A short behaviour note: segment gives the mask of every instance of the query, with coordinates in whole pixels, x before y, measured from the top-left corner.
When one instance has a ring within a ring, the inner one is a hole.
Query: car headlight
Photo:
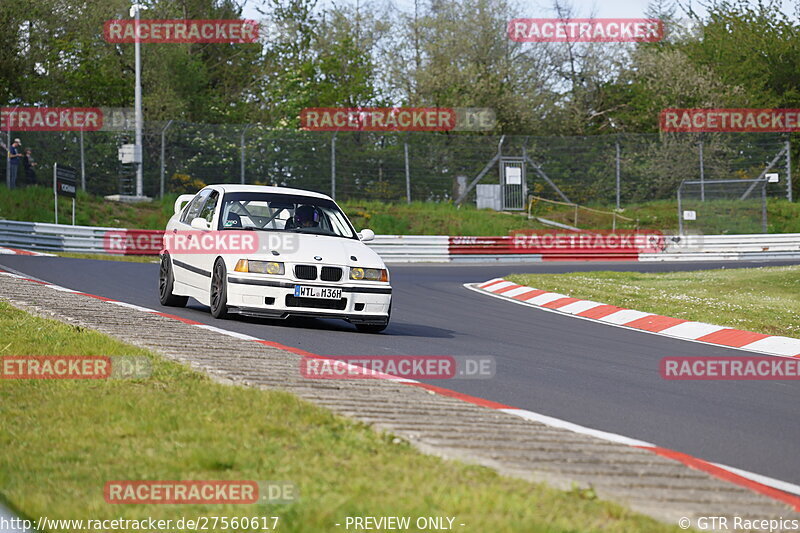
[[[358,267],[351,267],[349,278],[352,280],[357,280],[378,281],[387,282],[389,281],[388,270],[384,269],[366,269]]]
[[[243,259],[239,259],[234,270],[237,272],[244,272],[265,274],[278,275],[283,275],[285,272],[285,268],[284,263],[280,262],[266,261],[258,261]]]

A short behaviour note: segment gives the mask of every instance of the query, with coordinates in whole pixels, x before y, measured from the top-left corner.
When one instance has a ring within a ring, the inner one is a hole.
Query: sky
[[[643,17],[650,0],[571,0],[571,4],[576,9],[576,15],[585,17],[593,14],[599,18],[639,18]],[[550,1],[520,2],[523,7],[521,17],[544,18],[553,17]],[[689,6],[702,16],[706,15],[706,10],[702,4],[706,4],[708,0],[682,0],[681,3]],[[244,13],[244,18],[262,19],[262,16],[253,8],[260,0],[248,0]],[[414,0],[393,0],[398,8],[409,12],[413,11]],[[782,0],[782,11],[794,19],[795,15],[793,2],[789,0]],[[319,6],[323,7],[332,5],[334,0],[319,0]],[[336,0],[336,4],[353,4],[356,0]],[[368,7],[371,0],[359,0],[362,7]],[[678,13],[678,18],[682,16]]]

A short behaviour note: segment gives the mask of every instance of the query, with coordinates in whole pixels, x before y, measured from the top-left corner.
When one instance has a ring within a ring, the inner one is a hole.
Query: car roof
[[[274,186],[244,185],[220,184],[209,185],[209,187],[215,187],[225,193],[230,192],[255,192],[276,194],[299,195],[327,199],[332,200],[329,196],[317,192],[300,189],[284,187]]]

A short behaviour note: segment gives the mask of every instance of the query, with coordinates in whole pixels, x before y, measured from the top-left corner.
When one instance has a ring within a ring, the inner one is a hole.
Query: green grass
[[[117,202],[106,201],[103,197],[90,195],[79,190],[76,202],[76,224],[81,225],[145,229],[164,229],[166,222],[173,212],[174,195],[168,196],[162,201],[140,204],[125,204]],[[52,189],[44,187],[28,187],[9,191],[4,189],[0,197],[0,219],[23,221],[54,223],[54,203]],[[70,198],[59,198],[59,223],[71,223],[72,211]]]
[[[35,380],[25,381],[0,380],[0,496],[26,517],[89,519],[200,516],[281,516],[278,530],[288,532],[342,531],[333,525],[348,516],[454,516],[465,532],[677,531],[615,505],[594,499],[590,491],[561,492],[536,484],[502,477],[490,469],[446,461],[418,453],[405,442],[330,413],[287,393],[222,385],[173,362],[90,330],[32,316],[0,301],[0,355],[145,355],[153,362],[153,374],[149,379],[102,381]],[[289,480],[298,486],[301,499],[289,505],[108,505],[103,499],[103,486],[107,480]]]
[[[697,211],[698,217],[697,222],[687,222],[686,227],[704,234],[762,233],[760,205],[746,204],[729,200],[706,201],[704,212],[703,207],[697,203],[683,208]],[[617,228],[632,229],[637,226],[641,229],[674,230],[678,228],[677,202],[673,200],[660,200],[644,203],[627,205],[618,213],[636,222],[617,221]],[[800,204],[781,199],[769,199],[767,203],[767,233],[800,233]],[[533,215],[572,225],[574,221],[574,208],[567,206],[555,206],[541,202],[536,205]],[[580,209],[578,217],[578,227],[585,229],[612,229],[612,215],[593,213]],[[613,211],[615,207],[607,205],[591,205],[592,208],[604,211]]]
[[[81,259],[106,260],[111,261],[147,263],[158,263],[160,258],[156,255],[147,255],[143,256],[133,255],[107,254],[75,253],[69,252],[60,252],[54,254],[61,257]]]
[[[475,235],[482,236],[505,235],[511,230],[520,229],[541,229],[545,227],[537,222],[528,220],[525,213],[505,213],[484,209],[479,210],[472,206],[463,205],[459,208],[449,203],[438,203],[420,202],[387,204],[376,201],[347,201],[340,205],[358,230],[369,227],[377,234],[429,235]]]
[[[410,204],[385,204],[380,202],[348,201],[341,205],[357,229],[370,228],[378,234],[490,235],[504,235],[513,229],[531,229],[545,227],[535,222],[528,221],[526,216],[520,213],[510,214],[478,209],[470,206],[457,207],[448,203],[433,203],[417,202]],[[100,197],[79,192],[76,202],[76,224],[139,229],[163,229],[173,211],[173,204],[178,195],[168,195],[162,200],[150,203],[133,205],[107,201]],[[0,218],[12,220],[39,222],[53,222],[53,197],[50,189],[41,186],[3,192],[0,196]],[[60,199],[59,218],[60,223],[71,222],[71,202],[67,199]]]
[[[800,337],[800,266],[729,269],[683,272],[654,273],[618,272],[601,272],[558,274],[514,274],[507,277],[510,281],[540,289],[562,293],[570,296],[673,317],[699,321],[768,334]]]
[[[370,228],[378,234],[425,235],[501,236],[518,229],[546,229],[549,227],[527,219],[525,212],[502,213],[467,205],[459,207],[449,203],[415,202],[411,204],[350,200],[340,204],[357,229]],[[137,229],[163,229],[172,213],[176,195],[172,194],[151,203],[131,205],[107,201],[100,197],[79,192],[76,204],[76,224]],[[40,222],[53,222],[53,198],[51,189],[40,187],[31,187],[0,193],[0,219]],[[705,216],[698,210],[703,225],[690,224],[686,227],[699,228],[705,234],[748,232],[761,233],[760,216],[749,211],[744,218],[737,203],[723,202],[716,205],[717,216]],[[617,228],[634,229],[637,222],[641,229],[675,230],[678,226],[676,201],[664,200],[626,206],[619,214],[637,220],[633,223],[618,221]],[[800,232],[800,204],[771,198],[768,203],[768,232],[773,233]],[[542,202],[537,205],[534,215],[573,225],[574,209],[563,206],[551,206]],[[578,226],[582,228],[611,229],[611,216],[580,210]],[[71,222],[71,202],[67,199],[60,199],[59,222]],[[612,207],[600,205],[590,207],[611,211]]]

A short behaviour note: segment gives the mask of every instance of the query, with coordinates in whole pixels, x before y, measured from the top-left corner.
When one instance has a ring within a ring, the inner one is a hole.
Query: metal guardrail
[[[383,260],[389,263],[436,262],[450,262],[449,236],[401,235],[379,235],[372,241],[367,243],[369,247],[381,256]]]
[[[413,235],[380,235],[367,244],[388,263],[441,262],[542,262],[542,253],[513,249],[509,237],[460,237]],[[666,247],[662,252],[637,254],[639,261],[775,259],[800,259],[800,234],[766,234],[762,235],[703,235],[665,236]],[[108,253],[108,236],[128,232],[135,234],[159,232],[105,227],[79,226],[0,220],[0,246],[42,252]],[[620,250],[609,252],[589,250],[584,259],[621,259]],[[581,253],[569,252],[562,259],[580,260]],[[559,260],[558,251],[546,259]]]
[[[120,231],[120,229],[100,227],[60,225],[54,224],[0,220],[0,246],[36,251],[55,252],[105,253],[103,238],[109,231]]]
[[[791,260],[800,259],[800,234],[753,234],[731,235],[684,235],[680,237],[668,238],[666,249],[659,253],[651,254],[639,254],[640,261],[745,260],[763,260],[782,259]]]
[[[119,228],[62,225],[4,220],[0,219],[0,246],[42,252],[108,253],[106,239],[109,234],[117,235],[127,230]],[[449,236],[426,236],[382,235],[367,244],[388,262],[449,262]],[[141,233],[145,230],[134,230]]]

